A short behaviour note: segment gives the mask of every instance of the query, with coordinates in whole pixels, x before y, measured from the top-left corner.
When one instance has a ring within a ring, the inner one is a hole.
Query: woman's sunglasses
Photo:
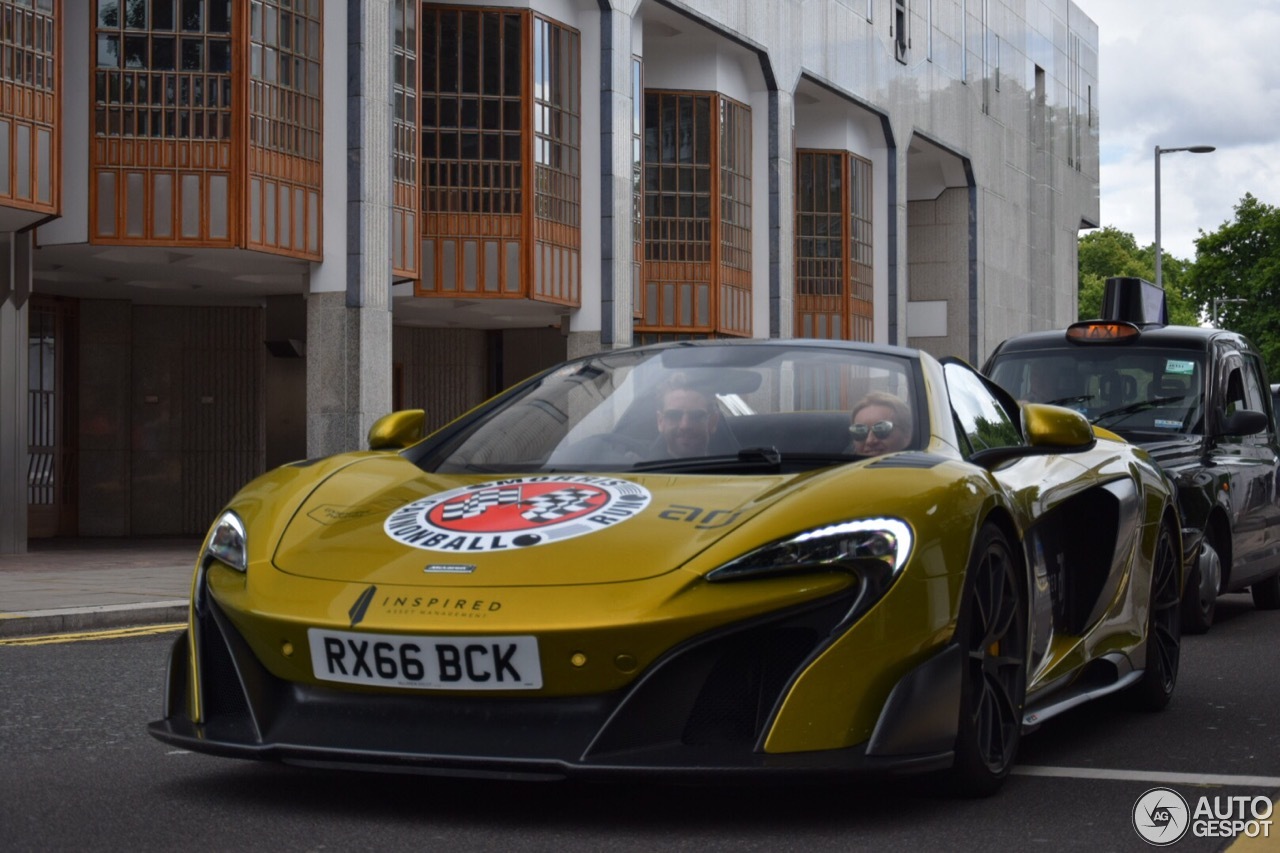
[[[862,442],[866,440],[869,434],[874,434],[876,438],[881,439],[887,438],[893,431],[895,427],[893,421],[883,420],[872,425],[862,424],[854,424],[849,427],[849,431],[853,437],[855,441]]]

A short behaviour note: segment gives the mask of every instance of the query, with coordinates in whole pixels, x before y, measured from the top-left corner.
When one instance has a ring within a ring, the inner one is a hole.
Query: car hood
[[[330,475],[312,491],[293,516],[272,558],[276,568],[288,574],[323,580],[417,586],[538,586],[635,581],[671,572],[768,509],[788,500],[760,531],[753,530],[753,541],[765,541],[824,523],[823,514],[847,514],[858,501],[846,494],[837,510],[830,505],[832,488],[847,492],[848,476],[865,462],[798,474],[761,476],[672,474],[540,474],[503,477],[429,474],[396,455],[359,460]]]
[[[1179,435],[1162,438],[1141,434],[1128,434],[1126,439],[1147,451],[1155,462],[1167,471],[1174,471],[1190,465],[1199,465],[1203,455],[1203,438],[1196,434]]]

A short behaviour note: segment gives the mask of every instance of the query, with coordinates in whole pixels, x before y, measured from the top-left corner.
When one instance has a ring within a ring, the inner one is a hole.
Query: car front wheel
[[[1180,558],[1169,523],[1162,524],[1154,555],[1148,612],[1146,653],[1143,677],[1133,687],[1132,696],[1137,706],[1145,710],[1160,710],[1170,702],[1177,680],[1180,662],[1181,614],[1179,588]]]
[[[1206,537],[1201,553],[1195,562],[1195,566],[1188,576],[1182,604],[1182,630],[1189,634],[1203,634],[1213,625],[1216,608],[1216,601],[1221,582],[1221,560],[1212,540]]]
[[[966,796],[987,796],[998,790],[1013,765],[1020,741],[1026,688],[1027,606],[1020,572],[1006,537],[996,525],[988,524],[981,528],[966,575],[965,588],[956,636],[966,654],[962,678],[961,703],[954,764],[950,779],[954,793]]]

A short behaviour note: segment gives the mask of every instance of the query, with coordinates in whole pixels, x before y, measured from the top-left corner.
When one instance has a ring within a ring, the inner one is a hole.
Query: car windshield
[[[927,419],[916,393],[918,362],[892,354],[848,348],[731,343],[619,351],[565,364],[518,392],[496,401],[465,427],[432,446],[417,464],[437,472],[624,471],[660,470],[729,473],[838,464],[858,457],[850,430],[852,406],[872,392],[893,396],[873,398],[902,404],[907,415],[873,433],[878,437],[896,428],[906,434],[901,445],[923,446],[917,434]]]
[[[1064,406],[1082,413],[1093,423],[1124,435],[1133,434],[1152,435],[1194,433],[1203,431],[1203,356],[1199,351],[1125,346],[1088,349],[1079,346],[998,354],[989,368],[990,377],[1020,400]]]

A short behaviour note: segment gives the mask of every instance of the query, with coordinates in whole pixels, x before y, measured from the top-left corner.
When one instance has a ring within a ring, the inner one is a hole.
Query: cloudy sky
[[[1190,260],[1195,258],[1194,241],[1200,230],[1212,232],[1234,217],[1233,208],[1247,192],[1270,206],[1280,206],[1280,0],[1073,0],[1099,26],[1101,175],[1101,223],[1133,234],[1140,246],[1154,242],[1154,147],[1217,146],[1212,154],[1172,153],[1161,155],[1161,244],[1166,253]]]

